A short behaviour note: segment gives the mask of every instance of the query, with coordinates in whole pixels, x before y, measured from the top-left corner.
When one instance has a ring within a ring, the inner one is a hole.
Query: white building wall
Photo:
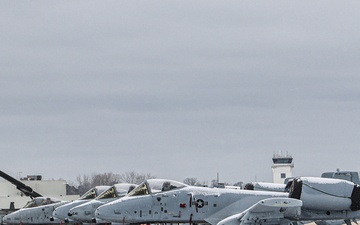
[[[34,180],[30,181],[26,180],[22,180],[21,182],[28,186],[29,186],[35,191],[40,194],[44,196],[53,196],[53,197],[66,195],[66,181],[62,180],[55,180],[57,181],[49,180]],[[16,189],[16,186],[8,181],[4,180],[0,182],[0,196],[12,196],[21,195],[20,191]]]
[[[43,196],[47,196],[57,198],[61,200],[70,201],[74,200],[79,198],[79,195],[66,195],[66,181],[62,180],[55,180],[57,181],[49,180],[30,180],[32,181],[25,180],[21,180],[21,182],[30,187],[35,191]],[[20,208],[24,206],[30,200],[30,197],[23,195],[22,192],[16,189],[16,186],[8,181],[2,179],[0,182],[0,209],[8,209],[11,202],[14,202],[15,208]]]
[[[279,183],[283,184],[286,178],[292,177],[293,164],[275,164],[272,166],[273,174],[273,183]]]

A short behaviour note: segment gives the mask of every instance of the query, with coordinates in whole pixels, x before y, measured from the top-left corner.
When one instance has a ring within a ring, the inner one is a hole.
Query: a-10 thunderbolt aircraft
[[[2,218],[2,222],[6,224],[11,224],[30,223],[34,224],[45,223],[58,223],[61,221],[57,220],[49,221],[52,216],[53,209],[58,206],[65,204],[68,201],[62,201],[56,198],[50,197],[45,197],[35,191],[30,187],[26,185],[20,181],[14,178],[2,171],[0,171],[0,176],[2,177],[16,186],[16,188],[27,196],[29,196],[31,199],[24,207],[14,212],[10,213],[6,215]]]
[[[360,218],[360,187],[352,182],[336,179],[304,177],[294,178],[289,193],[246,190],[230,190],[189,186],[179,182],[169,180],[153,179],[144,182],[123,198],[111,202],[97,208],[95,216],[108,222],[120,223],[205,223],[222,225],[285,224],[296,221],[337,220],[342,219],[349,225],[351,220]]]
[[[109,188],[111,187],[109,186],[96,186],[88,191],[84,194],[78,199],[76,200],[63,205],[55,208],[53,211],[51,220],[59,220],[62,222],[68,223],[70,222],[74,222],[73,220],[69,219],[69,210],[74,207],[83,204],[92,200],[99,196],[101,194]]]
[[[54,220],[52,218],[51,220],[54,208],[68,203],[68,201],[63,201],[55,198],[49,197],[36,197],[30,201],[22,208],[14,212],[8,214],[3,217],[3,223],[6,224],[58,224],[62,222],[58,219]]]
[[[104,223],[107,221],[102,221],[96,220],[95,216],[95,212],[96,208],[102,205],[111,201],[113,201],[120,198],[124,196],[138,186],[134,184],[124,183],[120,183],[112,186],[97,197],[94,199],[86,203],[74,207],[70,209],[68,214],[69,216],[72,220],[84,223]]]
[[[3,223],[6,224],[60,224],[65,221],[60,218],[54,218],[53,216],[54,210],[58,208],[58,207],[62,207],[75,202],[79,202],[83,203],[90,200],[95,198],[99,193],[101,193],[110,186],[97,186],[92,188],[84,194],[78,199],[72,202],[66,201],[62,201],[55,198],[47,197],[37,197],[28,202],[24,207],[3,217]]]

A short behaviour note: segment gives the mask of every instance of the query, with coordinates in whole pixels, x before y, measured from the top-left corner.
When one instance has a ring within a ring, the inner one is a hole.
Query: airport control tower
[[[283,184],[286,178],[292,177],[292,171],[294,167],[293,159],[291,155],[287,154],[289,153],[284,154],[281,152],[277,153],[274,153],[272,160],[273,160],[272,168],[273,174],[273,183],[281,183]]]

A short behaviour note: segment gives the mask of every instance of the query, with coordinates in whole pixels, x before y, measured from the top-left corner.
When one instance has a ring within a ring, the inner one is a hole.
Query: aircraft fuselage
[[[244,211],[255,203],[263,199],[278,197],[287,197],[289,193],[248,191],[242,190],[230,190],[192,187],[187,187],[182,189],[165,192],[155,193],[149,195],[125,197],[98,208],[96,216],[107,221],[122,223],[165,223],[190,223],[217,222],[240,211]]]

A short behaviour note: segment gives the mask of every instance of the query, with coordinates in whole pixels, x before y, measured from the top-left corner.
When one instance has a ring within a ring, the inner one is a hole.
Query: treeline
[[[75,184],[67,186],[67,195],[81,195],[90,189],[96,186],[105,185],[110,186],[119,183],[126,183],[139,184],[147,179],[152,179],[157,177],[148,174],[139,173],[132,171],[128,172],[125,172],[121,174],[115,174],[111,172],[105,173],[86,175],[78,175],[76,179],[78,185],[76,186]]]
[[[183,183],[184,183],[191,186],[200,186],[217,187],[221,187],[225,185],[229,186],[230,184],[226,182],[222,183],[219,183],[216,179],[212,180],[211,181],[209,185],[207,182],[202,182],[197,179],[198,178],[192,177],[190,177],[185,179],[184,178]],[[237,186],[242,188],[244,184],[242,181],[240,181],[231,185],[232,186]]]
[[[119,183],[124,183],[139,184],[144,181],[148,179],[152,179],[157,178],[149,173],[146,174],[142,173],[138,173],[134,171],[128,171],[130,172],[125,172],[121,174],[115,174],[111,172],[87,175],[78,175],[76,179],[77,185],[73,184],[71,185],[67,185],[67,195],[81,195],[83,194],[95,186],[104,185],[110,186]],[[211,181],[210,185],[205,182],[200,182],[197,178],[187,178],[183,180],[183,183],[193,186],[200,186],[219,187],[223,187],[220,185],[230,185],[227,183],[219,183],[215,180]],[[241,187],[243,186],[243,182],[238,182],[232,185]]]

